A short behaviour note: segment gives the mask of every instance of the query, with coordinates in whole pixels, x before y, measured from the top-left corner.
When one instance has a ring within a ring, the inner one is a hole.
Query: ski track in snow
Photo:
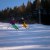
[[[17,24],[17,25],[19,28],[19,30],[14,30],[16,29],[12,28],[11,24],[7,23],[0,23],[0,50],[50,50],[50,26],[48,26],[40,24],[34,24],[28,25],[28,28],[26,29],[22,27],[22,25]]]

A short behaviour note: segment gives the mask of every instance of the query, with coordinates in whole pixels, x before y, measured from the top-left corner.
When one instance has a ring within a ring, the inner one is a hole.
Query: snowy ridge
[[[10,23],[0,23],[0,30],[15,30]],[[27,26],[29,27],[27,28],[32,29],[32,27],[37,28],[43,28],[47,27],[41,24],[31,24]],[[22,27],[22,24],[15,24],[17,25],[19,29],[24,29],[26,28]]]

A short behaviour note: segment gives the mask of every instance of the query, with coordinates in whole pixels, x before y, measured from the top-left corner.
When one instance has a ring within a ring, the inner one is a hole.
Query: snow
[[[23,25],[17,24],[16,24],[19,28],[19,30],[15,30],[12,26],[11,24],[7,23],[0,23],[0,50],[50,50],[50,26],[39,24],[32,24],[28,25],[28,28],[27,29],[23,27],[21,26]]]

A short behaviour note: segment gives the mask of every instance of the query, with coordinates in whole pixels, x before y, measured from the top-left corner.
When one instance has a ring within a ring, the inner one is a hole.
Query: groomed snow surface
[[[11,24],[7,23],[0,23],[0,50],[50,50],[50,26],[39,24],[32,24],[28,25],[28,28],[27,28],[21,27],[23,26],[19,24],[15,24],[18,26],[19,30],[15,30],[12,26]]]

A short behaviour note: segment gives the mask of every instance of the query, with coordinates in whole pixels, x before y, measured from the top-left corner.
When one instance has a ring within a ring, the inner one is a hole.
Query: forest
[[[50,0],[42,0],[41,2],[37,0],[36,0],[32,3],[31,1],[28,1],[27,6],[24,5],[24,2],[20,7],[14,6],[14,8],[10,8],[8,7],[3,10],[0,11],[0,22],[3,22],[10,23],[10,22],[12,19],[13,17],[15,19],[17,23],[21,24],[21,18],[24,18],[25,22],[29,24],[39,23],[40,22],[38,21],[42,21],[40,23],[42,24],[50,25]],[[40,19],[41,19],[42,20],[40,20]]]

